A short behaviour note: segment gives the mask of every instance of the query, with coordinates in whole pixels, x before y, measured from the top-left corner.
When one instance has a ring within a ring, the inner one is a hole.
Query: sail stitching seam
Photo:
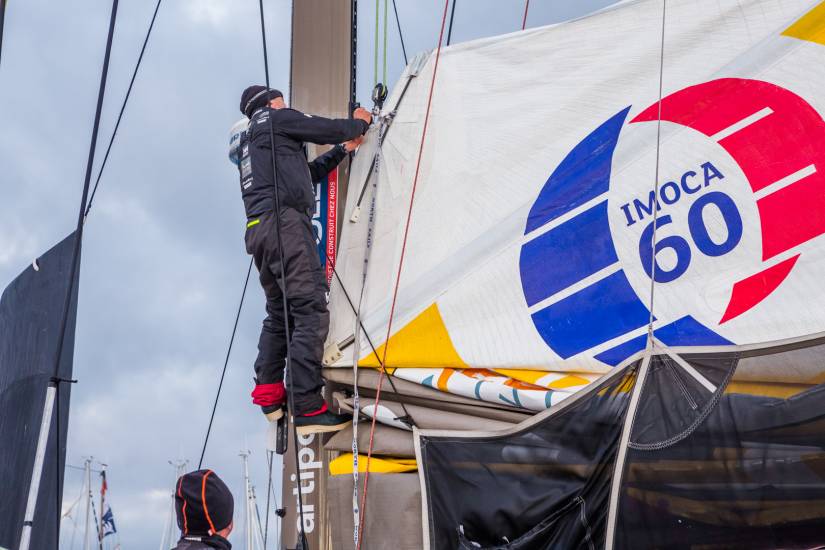
[[[738,357],[731,367],[717,390],[711,397],[708,403],[693,423],[682,432],[660,442],[650,443],[645,444],[628,441],[628,447],[635,450],[644,451],[657,451],[665,449],[674,445],[682,441],[694,433],[705,421],[718,404],[722,396],[725,392],[735,372],[738,361]]]

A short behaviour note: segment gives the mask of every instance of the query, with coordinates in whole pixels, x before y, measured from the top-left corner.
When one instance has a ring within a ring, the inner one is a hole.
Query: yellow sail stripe
[[[390,337],[388,345],[384,343],[376,349],[379,358],[383,356],[387,348],[386,365],[393,367],[414,367],[418,368],[437,367],[467,368],[468,366],[459,355],[453,344],[437,305],[434,303],[397,332]],[[371,351],[359,361],[359,366],[376,367],[379,363],[375,355]]]
[[[510,378],[552,390],[563,390],[569,388],[573,388],[587,385],[601,375],[595,375],[575,374],[560,372],[519,369],[492,369],[497,373]]]
[[[784,31],[782,35],[813,42],[820,44],[825,45],[825,2],[822,2],[804,15]]]
[[[758,396],[781,398],[785,399],[796,395],[813,387],[813,385],[792,383],[744,382],[740,382],[732,381],[725,390],[725,394],[744,394]]]
[[[415,459],[406,459],[387,457],[380,457],[372,456],[370,460],[370,473],[399,473],[417,471],[417,463]],[[353,453],[345,453],[329,462],[329,471],[332,476],[352,474]],[[366,472],[366,455],[359,454],[359,472]]]

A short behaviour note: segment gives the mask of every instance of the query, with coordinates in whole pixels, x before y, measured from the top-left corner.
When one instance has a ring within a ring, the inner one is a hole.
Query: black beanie
[[[205,469],[185,474],[179,478],[175,495],[175,501],[178,526],[184,535],[208,536],[228,527],[233,522],[234,502],[233,497],[227,486],[213,471]]]
[[[241,97],[240,108],[241,113],[248,117],[250,117],[254,111],[266,105],[269,101],[284,96],[279,90],[270,88],[268,94],[266,86],[258,85],[253,85],[244,90]]]

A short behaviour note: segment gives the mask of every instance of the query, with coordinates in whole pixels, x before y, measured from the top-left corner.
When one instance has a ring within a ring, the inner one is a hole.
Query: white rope
[[[660,171],[661,129],[663,84],[663,70],[665,39],[666,0],[662,1],[662,18],[659,71],[657,129],[654,188],[653,229],[651,240],[651,254],[649,314],[648,335],[648,347],[652,348],[656,344],[653,335],[656,262],[656,235],[658,223],[658,195]]]
[[[353,433],[352,438],[353,472],[353,501],[352,505],[354,526],[353,535],[354,547],[358,547],[360,516],[359,492],[358,487],[359,482],[358,429],[360,405],[360,398],[358,386],[358,362],[360,358],[361,310],[364,297],[375,226],[377,187],[381,161],[381,145],[386,127],[384,119],[379,126],[379,132],[371,180],[372,194],[370,202],[366,241],[362,271],[360,295],[356,312],[353,347]]]
[[[618,508],[627,454],[634,423],[652,358],[654,354],[653,349],[655,342],[653,335],[653,327],[654,317],[653,313],[656,263],[655,252],[657,220],[657,202],[660,161],[661,118],[662,110],[663,74],[666,10],[666,0],[662,0],[662,20],[660,54],[656,153],[654,195],[653,233],[651,239],[652,254],[650,275],[651,279],[650,290],[648,336],[647,348],[635,375],[635,380],[622,428],[622,432],[614,465],[608,507],[608,516],[606,529],[605,550],[613,550],[615,542],[615,533],[619,510]]]

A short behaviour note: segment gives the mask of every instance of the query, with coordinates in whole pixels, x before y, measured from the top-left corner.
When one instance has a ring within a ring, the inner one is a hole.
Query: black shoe
[[[281,419],[284,415],[284,407],[283,403],[278,405],[268,406],[262,406],[261,408],[263,413],[269,422],[276,422]]]
[[[352,416],[348,414],[336,414],[328,411],[312,416],[294,416],[293,423],[297,433],[304,436],[310,434],[340,431],[352,423]]]

